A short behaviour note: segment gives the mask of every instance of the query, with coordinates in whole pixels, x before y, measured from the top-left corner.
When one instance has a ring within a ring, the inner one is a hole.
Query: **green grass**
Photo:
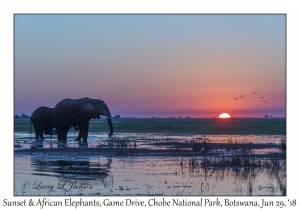
[[[228,134],[235,135],[233,134],[250,135],[286,135],[286,118],[266,118],[268,119],[260,118],[242,118],[220,119],[207,118],[193,119],[164,119],[154,118],[155,119],[128,118],[120,119],[113,119],[114,133],[152,133],[175,134],[179,135],[182,134],[205,134],[209,135]],[[90,132],[109,132],[109,127],[106,120],[103,119],[99,120],[90,120]],[[14,132],[29,132],[29,119],[14,119]]]

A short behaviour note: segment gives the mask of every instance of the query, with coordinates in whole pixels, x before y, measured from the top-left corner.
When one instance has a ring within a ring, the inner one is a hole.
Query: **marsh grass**
[[[122,118],[118,119],[113,119],[114,133],[150,133],[173,134],[204,134],[208,135],[229,134],[242,134],[246,135],[250,134],[261,135],[286,135],[286,118],[233,118],[229,119],[197,118],[188,119],[182,118],[181,119],[175,118],[170,119],[168,118]],[[109,127],[106,119],[102,119],[98,120],[90,120],[90,132],[109,132]],[[29,119],[14,119],[14,132],[29,132],[30,128]]]
[[[181,148],[191,148],[193,152],[194,151],[201,151],[202,153],[206,153],[210,151],[220,151],[224,150],[230,152],[228,151],[233,151],[236,153],[248,153],[252,154],[253,150],[256,149],[277,149],[278,147],[278,143],[255,143],[248,141],[247,140],[247,139],[238,141],[236,138],[234,140],[232,136],[228,137],[227,141],[224,143],[220,143],[214,142],[208,138],[204,135],[203,137],[199,138],[195,138],[189,143],[178,143],[177,142],[176,147]],[[286,138],[282,138],[280,139],[284,139]]]
[[[237,168],[235,167],[242,168],[264,168],[270,170],[272,174],[278,174],[275,176],[281,176],[282,178],[285,174],[278,175],[279,172],[284,173],[286,172],[285,163],[285,159],[280,158],[276,152],[271,158],[262,158],[256,155],[251,152],[254,145],[259,146],[263,146],[263,148],[270,146],[269,144],[263,144],[241,143],[233,142],[229,138],[229,148],[235,148],[231,153],[228,153],[227,148],[225,151],[216,153],[206,154],[200,157],[192,157],[185,160],[181,157],[180,164],[181,167],[187,167],[191,169],[198,168]],[[212,146],[208,146],[208,148],[217,148]],[[270,145],[272,146],[276,147],[276,145]],[[209,145],[210,143],[205,142]]]
[[[226,144],[210,143],[208,139],[204,137],[193,143],[191,148],[198,148],[204,148],[205,145],[210,150],[224,147],[223,152],[206,154],[200,157],[190,157],[185,159],[182,157],[179,164],[182,172],[184,168],[188,168],[189,174],[194,175],[205,174],[205,177],[211,177],[217,170],[218,174],[217,177],[224,177],[225,171],[234,171],[236,177],[243,179],[247,182],[247,195],[252,195],[253,191],[253,185],[256,175],[262,170],[266,170],[270,180],[276,180],[278,186],[283,196],[286,195],[286,159],[276,153],[268,158],[259,157],[253,154],[252,150],[256,148],[277,148],[279,144],[266,143],[268,144],[255,144],[247,142],[247,140],[239,142],[231,137],[229,137]],[[268,185],[260,188],[268,195],[274,194],[274,185]],[[286,138],[282,136],[279,146],[282,151],[285,155],[285,150]]]
[[[107,147],[116,148],[116,155],[127,156],[133,155],[136,154],[136,149],[135,151],[136,145],[136,141],[131,139],[128,135],[127,137],[113,137],[105,141],[103,141],[97,146],[98,148]]]
[[[269,180],[276,180],[278,186],[280,190],[282,195],[286,195],[286,161],[282,159],[278,158],[265,159],[253,157],[250,155],[233,155],[229,156],[222,155],[218,156],[207,156],[199,157],[181,158],[179,163],[183,174],[184,168],[187,168],[190,176],[195,176],[205,174],[205,178],[214,176],[218,181],[219,178],[222,182],[229,173],[234,173],[234,176],[240,180],[244,180],[247,184],[247,195],[252,195],[253,191],[253,186],[256,176],[263,171],[267,172]],[[265,186],[261,186],[259,190],[264,189],[267,195],[273,195],[275,187],[269,183]]]
[[[280,149],[284,151],[286,150],[286,137],[281,137],[280,142]]]
[[[227,141],[227,144],[224,145],[224,148],[228,151],[233,150],[238,151],[236,150],[240,150],[244,152],[248,152],[252,153],[252,150],[255,148],[260,148],[264,146],[262,145],[257,145],[259,144],[254,145],[253,142],[251,142],[247,141],[247,139],[238,142],[236,138],[233,140],[234,139],[230,136]]]
[[[99,142],[98,147],[108,146],[118,148],[135,148],[136,146],[136,141],[127,136],[128,137],[113,137],[104,141]]]
[[[202,137],[196,138],[192,140],[192,150],[195,151],[200,151],[204,152],[208,151],[212,149],[212,144],[209,143],[209,138],[207,138],[204,134],[204,137]]]

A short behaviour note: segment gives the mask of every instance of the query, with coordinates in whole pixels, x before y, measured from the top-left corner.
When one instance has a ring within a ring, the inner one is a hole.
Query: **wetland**
[[[68,134],[67,148],[57,148],[57,140],[55,135],[51,137],[46,135],[42,148],[31,147],[35,142],[34,133],[30,134],[29,120],[14,120],[14,196],[35,195],[96,196],[114,196],[118,195],[127,196],[166,196],[227,195],[245,196],[258,195],[270,195],[279,196],[286,195],[286,118],[262,119],[136,119],[113,119],[115,133],[112,138],[107,136],[109,129],[104,119],[90,121],[90,130],[88,140],[88,145],[83,147],[79,142],[74,140],[78,133],[74,130],[70,130]]]

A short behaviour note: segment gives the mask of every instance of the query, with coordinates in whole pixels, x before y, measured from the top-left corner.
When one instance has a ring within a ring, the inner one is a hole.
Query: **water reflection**
[[[154,136],[136,135],[127,136],[110,139],[100,135],[90,135],[88,145],[83,145],[77,141],[69,140],[67,146],[74,148],[86,147],[93,148],[99,148],[100,155],[92,149],[57,149],[57,140],[45,138],[42,149],[29,149],[28,145],[33,144],[31,140],[21,135],[15,141],[15,151],[15,171],[16,195],[37,195],[163,195],[167,196],[176,195],[286,195],[286,165],[285,150],[278,148],[280,137],[257,137],[253,136],[243,137],[210,136],[203,137],[199,136]],[[24,180],[28,180],[31,184],[31,188],[27,189],[22,188]],[[172,156],[160,151],[174,151]],[[55,189],[50,190],[45,187],[55,185]],[[29,160],[24,158],[23,154],[28,154]],[[148,149],[146,153],[141,152],[143,148]],[[130,153],[132,148],[139,152]],[[251,144],[248,140],[254,140]],[[266,143],[256,143],[260,141]],[[50,149],[52,144],[54,149]]]
[[[47,172],[54,172],[54,176],[58,178],[62,178],[64,179],[68,178],[85,179],[93,179],[104,178],[108,176],[110,171],[112,160],[111,158],[92,159],[89,157],[79,157],[81,158],[73,157],[69,157],[67,156],[63,159],[59,159],[40,157],[33,156],[30,160],[31,160],[31,165],[34,171],[33,175],[48,176]]]
[[[263,159],[259,161],[255,159],[244,165],[246,161],[242,157],[239,165],[235,161],[233,166],[228,163],[230,162],[220,164],[222,159],[211,157],[202,157],[200,158],[188,158],[180,160],[181,172],[183,175],[187,170],[190,177],[204,177],[205,180],[210,180],[213,178],[216,183],[220,182],[223,183],[227,180],[233,180],[234,188],[231,190],[235,192],[235,195],[249,195],[247,196],[256,195],[286,195],[286,160],[277,158],[269,159]],[[203,187],[201,184],[201,191],[204,192]]]
[[[144,157],[118,158],[92,157],[83,157],[79,158],[74,156],[64,157],[37,157],[31,156],[30,161],[30,165],[26,167],[26,159],[17,157],[15,173],[16,195],[52,195],[133,195],[137,196],[142,195],[162,195],[166,196],[195,195],[240,195],[244,196],[259,195],[286,195],[286,184],[285,161],[267,161],[260,167],[234,167],[230,166],[218,167],[211,164],[200,164],[206,160],[200,158],[153,157],[149,158]],[[22,189],[24,180],[29,181],[32,186],[30,189]],[[42,189],[46,185],[56,186],[52,191],[48,189]]]

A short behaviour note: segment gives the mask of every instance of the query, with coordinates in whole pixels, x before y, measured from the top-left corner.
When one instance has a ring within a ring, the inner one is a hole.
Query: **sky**
[[[265,116],[286,117],[286,15],[280,15],[149,15],[27,15],[15,14],[14,19],[14,113],[19,115],[24,114],[30,115],[37,108],[41,106],[53,107],[62,99],[87,97],[105,100],[113,116],[119,114],[123,117],[187,117],[217,117],[224,112],[234,117],[261,117]]]

